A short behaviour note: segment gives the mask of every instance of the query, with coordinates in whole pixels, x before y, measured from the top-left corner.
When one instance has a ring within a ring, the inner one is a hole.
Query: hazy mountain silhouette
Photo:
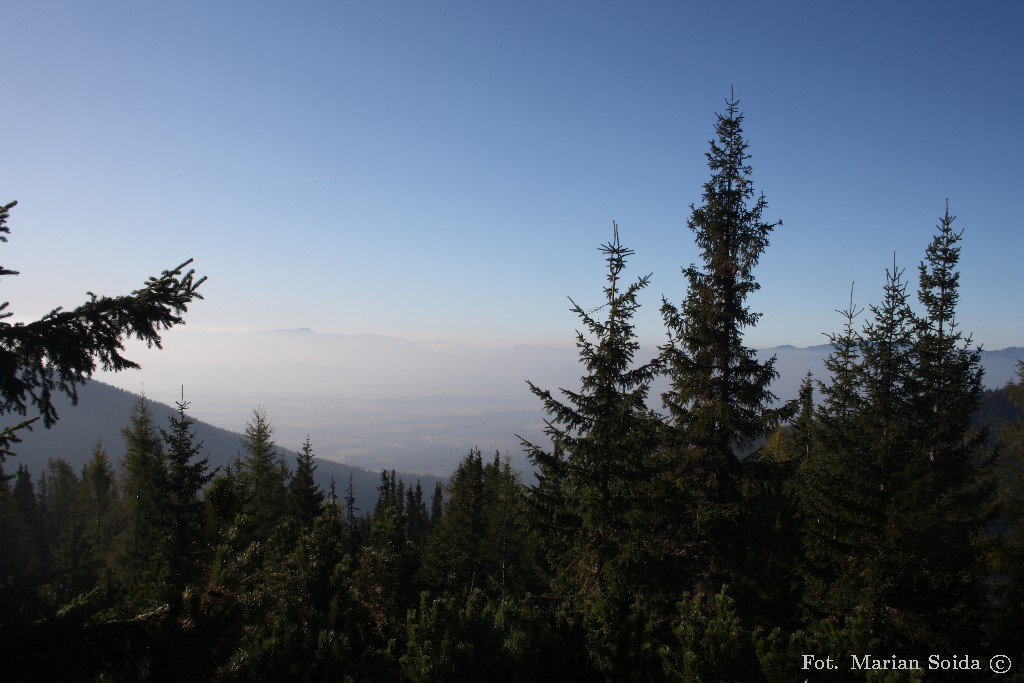
[[[36,480],[50,458],[63,458],[79,471],[89,458],[96,443],[101,442],[113,464],[119,464],[124,455],[125,446],[121,431],[128,423],[131,408],[140,395],[97,381],[91,381],[79,388],[79,403],[75,407],[63,394],[55,400],[60,419],[51,429],[44,429],[39,421],[31,432],[24,433],[24,441],[15,448],[16,455],[5,462],[5,472],[12,473],[21,462],[28,466]],[[328,492],[333,478],[338,498],[343,498],[351,476],[356,505],[364,511],[372,509],[377,497],[376,488],[380,480],[379,473],[318,457],[316,477],[324,491]],[[195,426],[198,441],[203,441],[202,453],[210,459],[211,467],[224,467],[242,453],[241,434],[198,421]],[[167,428],[169,418],[178,410],[161,402],[149,401],[157,426]],[[419,478],[425,494],[429,497],[440,477],[399,472],[398,476],[408,483],[413,483]],[[279,450],[284,453],[290,468],[294,469],[295,449],[283,448],[278,440]],[[13,423],[16,416],[6,416],[5,423]]]
[[[516,434],[542,443],[545,416],[539,400],[528,390],[526,379],[554,392],[561,388],[578,391],[581,374],[577,348],[534,345],[485,347],[441,341],[416,341],[374,334],[323,333],[305,329],[246,332],[169,331],[163,350],[129,349],[128,355],[142,364],[143,370],[102,376],[105,381],[130,390],[145,387],[148,395],[172,405],[183,383],[195,417],[231,431],[240,431],[257,403],[264,407],[277,430],[277,442],[296,450],[308,433],[317,452],[325,459],[379,472],[381,468],[448,476],[470,448],[477,446],[487,455],[508,454],[521,471],[531,471]],[[796,398],[800,383],[809,369],[819,381],[826,378],[823,361],[831,349],[827,344],[807,347],[780,346],[756,352],[761,359],[775,355],[780,377],[771,387],[781,401]],[[1017,359],[1024,358],[1022,347],[982,353],[986,387],[1001,388],[1013,375]],[[651,407],[660,411],[661,394],[668,389],[667,379],[656,380],[649,395]],[[637,352],[636,362],[644,362],[658,352],[651,346]],[[229,458],[238,451],[236,434],[225,450]],[[127,420],[127,407],[114,421],[118,427]],[[112,436],[120,447],[120,436],[115,428]]]

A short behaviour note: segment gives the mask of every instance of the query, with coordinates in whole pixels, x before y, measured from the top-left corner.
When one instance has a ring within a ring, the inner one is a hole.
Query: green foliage
[[[102,444],[98,442],[94,447],[91,458],[83,468],[80,487],[81,505],[86,524],[86,533],[90,543],[96,553],[104,557],[109,551],[115,529],[118,499],[118,486],[114,469]]]
[[[119,539],[118,557],[115,566],[116,577],[126,593],[124,605],[130,615],[152,607],[167,598],[164,588],[169,575],[174,548],[170,546],[167,530],[168,510],[165,504],[168,499],[165,456],[159,432],[148,403],[141,397],[133,407],[129,419],[129,424],[123,431],[126,449],[122,464],[122,516],[125,527]]]
[[[245,456],[238,465],[237,475],[242,516],[242,527],[245,531],[245,538],[251,541],[271,537],[285,520],[286,512],[288,469],[273,439],[274,429],[264,409],[254,409],[251,419],[245,428],[242,444]]]
[[[870,317],[859,333],[852,326],[858,312],[852,304],[844,313],[845,331],[832,337],[833,351],[827,366],[833,371],[832,383],[821,386],[826,399],[818,413],[811,454],[801,471],[801,499],[804,512],[807,555],[807,602],[818,615],[859,615],[884,646],[911,656],[956,647],[958,642],[981,640],[986,597],[976,577],[982,575],[983,547],[994,510],[989,457],[983,453],[984,434],[972,432],[971,418],[980,405],[981,381],[979,354],[956,329],[955,311],[960,233],[955,233],[947,210],[921,264],[918,297],[925,310],[920,317],[911,310],[900,268],[887,269],[882,304],[869,307]]]
[[[659,368],[657,360],[633,367],[633,358],[639,347],[631,320],[638,307],[637,295],[650,281],[646,276],[623,288],[619,278],[632,251],[622,246],[615,225],[613,239],[600,248],[608,263],[608,283],[606,287],[603,320],[571,302],[592,340],[577,332],[580,361],[586,371],[579,391],[562,390],[564,402],[530,382],[531,391],[541,399],[548,416],[546,434],[552,441],[552,451],[524,441],[528,455],[539,471],[531,495],[548,551],[552,592],[560,597],[568,619],[580,619],[587,636],[590,656],[599,669],[609,672],[621,664],[620,657],[628,647],[629,633],[624,629],[633,595],[653,588],[648,567],[657,560],[657,547],[649,542],[649,525],[657,519],[655,477],[658,471],[656,456],[660,422],[646,404],[649,387]]]
[[[436,590],[457,592],[479,588],[489,595],[524,592],[536,584],[538,571],[534,559],[535,549],[528,521],[524,490],[517,472],[496,453],[493,460],[485,465],[479,449],[474,448],[465,456],[449,479],[447,506],[437,508],[424,550],[421,574],[427,585]]]
[[[30,405],[39,411],[46,427],[52,426],[59,418],[51,400],[54,392],[64,393],[77,403],[77,388],[99,368],[108,371],[119,371],[140,366],[122,355],[124,338],[135,338],[151,346],[161,347],[161,333],[181,323],[191,301],[204,298],[197,290],[207,278],[196,278],[194,270],[185,271],[191,259],[148,280],[144,288],[134,291],[130,295],[117,297],[97,296],[90,292],[88,302],[68,311],[56,308],[37,321],[26,323],[2,322],[13,314],[7,310],[9,302],[0,303],[0,414],[12,412],[25,415]],[[28,425],[32,420],[4,428],[0,435],[0,461],[21,438],[15,431]],[[9,212],[16,202],[0,206],[0,241],[6,242],[10,230],[6,225]],[[0,275],[18,275],[17,271],[0,267]]]
[[[1002,515],[1002,532],[998,537],[1000,542],[991,554],[993,567],[990,591],[995,594],[997,608],[994,627],[995,641],[1016,661],[1024,661],[1024,604],[1024,421],[1017,420],[1003,426],[998,440],[1000,485],[997,493]],[[1005,391],[1017,406],[1024,408],[1024,361],[1018,365],[1016,381],[1008,384]]]
[[[662,646],[659,650],[665,673],[670,679],[706,683],[732,681],[750,681],[757,672],[751,665],[753,650],[750,634],[745,631],[735,610],[733,601],[723,588],[717,595],[706,595],[699,592],[683,598],[678,604],[678,616],[670,623],[674,642]]]
[[[702,266],[691,265],[683,271],[689,288],[680,308],[663,298],[662,315],[670,339],[660,350],[671,388],[661,396],[669,414],[664,431],[664,447],[674,463],[674,496],[681,500],[675,509],[673,554],[678,555],[692,581],[714,586],[726,576],[731,550],[714,541],[729,536],[740,523],[740,458],[756,440],[768,434],[789,413],[789,407],[770,408],[776,399],[769,386],[777,376],[773,358],[761,363],[743,341],[744,331],[756,323],[760,315],[751,312],[745,300],[760,287],[752,275],[771,233],[781,222],[769,223],[762,218],[767,205],[764,195],[755,197],[738,101],[729,99],[725,115],[717,115],[714,138],[706,155],[711,176],[704,186],[701,206],[694,206],[688,223],[701,254]]]
[[[293,553],[267,565],[263,571],[261,584],[248,601],[255,613],[244,624],[239,647],[228,666],[232,678],[253,681],[305,680],[312,681],[350,680],[351,669],[358,658],[354,648],[358,643],[357,619],[351,593],[352,570],[350,560],[345,554],[342,541],[343,527],[336,510],[328,508],[322,511],[307,531],[300,536]]]
[[[297,458],[296,468],[288,481],[288,521],[292,529],[303,531],[308,530],[321,513],[324,505],[325,495],[314,479],[314,473],[316,469],[315,458],[311,442],[307,437]]]
[[[209,471],[209,458],[199,458],[203,444],[197,443],[194,429],[195,419],[186,413],[189,403],[183,400],[177,403],[178,414],[170,419],[169,430],[159,429],[165,446],[166,500],[163,506],[166,519],[168,541],[173,549],[169,558],[169,583],[176,593],[196,577],[204,551],[205,514],[200,495],[204,486],[213,478]]]
[[[401,658],[401,668],[404,679],[418,683],[461,681],[505,681],[578,680],[581,672],[568,669],[542,611],[525,599],[506,597],[491,599],[482,591],[474,589],[455,595],[447,593],[432,600],[427,593],[421,594],[418,609],[411,610],[406,621],[407,639],[405,653]]]
[[[7,477],[0,476],[0,597],[10,596],[29,583],[31,578],[37,572],[39,559],[40,529],[34,488],[28,468],[23,464],[19,464],[13,485]],[[9,610],[16,611],[13,605],[0,604],[0,618],[10,619]],[[4,472],[0,464],[0,475]]]

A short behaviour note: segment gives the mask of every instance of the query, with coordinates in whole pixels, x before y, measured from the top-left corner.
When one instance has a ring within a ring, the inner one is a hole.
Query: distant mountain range
[[[785,345],[757,351],[758,355],[762,359],[776,355],[776,368],[781,376],[773,386],[774,393],[784,400],[797,397],[800,384],[809,369],[815,378],[821,380],[827,376],[824,366],[824,360],[832,350],[829,344],[801,348]],[[1024,359],[1024,347],[1009,347],[1004,349],[993,351],[982,350],[981,355],[981,362],[984,369],[984,383],[987,388],[994,389],[1004,387],[1007,382],[1016,377],[1017,364]]]
[[[233,435],[216,449],[232,458],[238,449],[237,438],[255,406],[263,406],[275,427],[278,442],[295,451],[308,434],[317,453],[325,459],[376,472],[382,468],[447,477],[470,448],[478,445],[486,456],[507,453],[521,470],[529,471],[518,436],[543,441],[544,416],[539,400],[528,391],[527,378],[543,389],[577,389],[582,372],[575,347],[521,346],[490,348],[439,341],[413,341],[378,335],[321,333],[308,329],[231,333],[194,331],[184,328],[167,333],[163,351],[129,348],[127,356],[141,363],[144,370],[102,375],[101,380],[172,405],[183,389],[195,416]],[[794,398],[808,369],[819,379],[825,378],[823,361],[831,349],[827,344],[802,348],[782,346],[757,351],[762,359],[775,355],[780,376],[772,390],[782,400]],[[997,389],[1013,377],[1017,361],[1024,358],[1024,347],[982,352],[986,386]],[[651,404],[656,410],[668,383],[663,378],[651,388]],[[112,435],[104,438],[121,442],[116,429],[126,422],[130,400],[119,411]],[[638,363],[652,357],[657,351],[646,347],[637,356]],[[87,449],[97,437],[85,435]]]

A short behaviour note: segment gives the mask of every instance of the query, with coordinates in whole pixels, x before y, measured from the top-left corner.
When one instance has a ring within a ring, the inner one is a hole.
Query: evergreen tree
[[[331,681],[352,676],[359,641],[351,589],[351,564],[343,549],[343,528],[338,509],[329,506],[321,509],[316,519],[306,528],[300,531],[293,552],[276,558],[263,569],[264,586],[259,596],[267,602],[265,608],[244,623],[239,644],[232,657],[230,668],[241,680],[258,681],[301,680],[308,681]]]
[[[350,555],[355,555],[362,544],[363,526],[363,519],[357,516],[358,509],[355,504],[353,478],[351,473],[345,494],[345,508],[344,525],[346,532],[345,536],[347,543],[346,551]],[[333,478],[332,481],[332,499],[334,498],[333,493]]]
[[[247,540],[266,540],[272,536],[279,525],[285,520],[288,468],[278,451],[273,438],[274,429],[264,409],[254,409],[250,422],[246,425],[242,443],[246,455],[239,465],[238,474],[242,511],[246,518],[243,525],[247,530]]]
[[[169,555],[171,588],[179,590],[197,574],[204,545],[205,516],[200,494],[213,475],[209,472],[209,457],[199,457],[203,446],[202,442],[196,442],[195,418],[187,414],[189,403],[183,399],[176,403],[179,412],[169,418],[169,430],[158,429],[165,445],[166,495],[164,514],[167,521],[169,541],[171,548]]]
[[[702,205],[693,207],[688,223],[701,253],[702,267],[692,265],[683,271],[689,288],[680,308],[663,299],[662,313],[670,341],[662,347],[662,356],[671,385],[662,398],[668,413],[665,447],[677,461],[677,485],[681,502],[676,553],[687,558],[686,570],[696,582],[712,584],[722,579],[728,552],[723,546],[739,518],[739,461],[754,441],[770,432],[787,411],[768,407],[776,398],[768,388],[777,375],[772,358],[762,363],[743,342],[743,332],[756,323],[760,315],[750,311],[745,300],[760,287],[752,274],[774,228],[781,224],[765,222],[762,216],[767,205],[763,194],[755,198],[738,101],[730,98],[724,115],[717,115],[716,135],[706,156],[712,177],[704,185]]]
[[[85,534],[90,550],[90,562],[97,565],[108,558],[112,550],[112,542],[116,529],[116,508],[118,501],[117,480],[108,456],[101,443],[97,442],[93,449],[91,458],[83,467],[80,490],[80,502],[85,528]]]
[[[569,299],[594,342],[577,332],[580,360],[586,371],[579,392],[562,389],[564,402],[529,381],[530,390],[541,399],[548,417],[546,432],[553,445],[550,451],[529,442],[523,442],[537,471],[537,483],[530,492],[549,540],[553,593],[563,599],[563,611],[569,620],[581,620],[588,637],[588,652],[595,667],[607,673],[626,670],[637,663],[627,661],[630,646],[627,615],[636,595],[652,589],[648,581],[650,564],[657,555],[650,545],[650,528],[653,511],[655,464],[659,421],[646,404],[649,387],[659,367],[656,361],[633,367],[633,358],[639,346],[631,320],[638,307],[637,293],[648,284],[649,276],[624,287],[619,278],[632,251],[622,246],[615,225],[613,239],[600,248],[608,264],[608,284],[605,288],[604,319],[600,320]]]
[[[0,478],[0,487],[9,492],[6,499],[3,556],[0,560],[4,570],[0,575],[0,586],[14,585],[19,587],[28,585],[31,578],[38,575],[39,567],[39,546],[41,542],[41,535],[35,490],[28,467],[22,463],[18,465],[12,486],[6,479]],[[17,608],[11,604],[12,610]]]
[[[472,448],[450,476],[447,486],[448,501],[440,518],[434,520],[435,528],[428,541],[422,564],[422,572],[429,586],[438,590],[468,589],[485,583],[482,567],[481,545],[485,532],[482,509],[484,504],[482,456],[478,448]]]
[[[536,545],[528,518],[528,511],[525,490],[518,472],[513,469],[508,456],[502,459],[497,451],[492,461],[484,466],[482,488],[485,505],[484,510],[485,535],[481,547],[481,552],[487,560],[488,588],[498,595],[520,595],[539,589],[540,569],[536,560]]]
[[[447,487],[449,503],[432,520],[433,526],[428,536],[421,564],[421,574],[429,587],[440,592],[445,590],[460,593],[471,590],[480,590],[489,595],[502,595],[510,592],[521,593],[533,585],[536,578],[533,549],[526,518],[524,491],[518,475],[506,459],[503,463],[497,453],[492,461],[484,464],[479,448],[472,448],[450,476]],[[422,511],[425,520],[425,506]]]
[[[70,600],[86,587],[88,575],[86,570],[87,548],[85,529],[86,521],[82,511],[79,480],[70,464],[62,459],[50,459],[47,464],[46,497],[48,503],[42,525],[49,544],[49,574],[51,578],[52,595],[58,605]]]
[[[922,634],[919,638],[923,644],[937,632],[958,634],[947,638],[950,643],[969,634],[981,638],[980,627],[986,619],[985,590],[981,580],[986,531],[995,514],[995,488],[992,474],[993,458],[985,450],[986,431],[973,428],[973,419],[980,406],[983,389],[980,350],[971,346],[971,338],[960,331],[956,316],[959,295],[959,261],[962,232],[953,230],[948,204],[919,268],[918,298],[924,309],[915,336],[913,353],[916,421],[920,444],[912,459],[918,463],[916,505],[930,514],[909,535],[919,565],[930,569],[901,593],[909,611],[914,613]]]
[[[294,528],[298,530],[307,530],[311,528],[313,523],[321,514],[324,506],[325,495],[313,477],[317,466],[314,461],[315,455],[308,435],[297,458],[296,469],[291,475],[288,487],[289,519]]]
[[[145,287],[126,296],[108,297],[89,293],[89,301],[71,310],[55,309],[37,321],[26,323],[10,323],[2,320],[14,314],[7,310],[9,302],[0,303],[0,414],[12,412],[25,415],[30,405],[38,410],[47,428],[59,419],[53,403],[54,392],[63,393],[77,403],[77,388],[99,368],[110,372],[138,368],[138,364],[122,355],[124,339],[133,337],[151,346],[161,347],[161,332],[183,323],[183,316],[192,300],[204,298],[197,290],[207,278],[195,278],[194,270],[183,270],[191,263],[191,259],[148,280]],[[12,455],[11,446],[22,440],[17,430],[30,425],[37,417],[0,430],[0,462],[7,455]],[[10,230],[6,225],[9,212],[17,203],[0,204],[0,242],[6,242]],[[0,267],[0,275],[18,275],[17,271]]]
[[[169,576],[172,548],[168,538],[167,509],[168,492],[165,459],[159,432],[148,402],[140,397],[132,407],[128,426],[122,430],[126,449],[121,465],[122,479],[122,515],[125,526],[119,541],[119,558],[115,565],[119,582],[126,592],[124,604],[130,611],[150,607],[165,595],[165,583]]]
[[[403,511],[404,503],[398,493],[398,482],[394,472],[382,471],[377,501],[373,513],[365,523],[365,535],[357,557],[358,568],[354,577],[353,596],[362,615],[363,629],[359,636],[365,646],[364,658],[381,660],[390,672],[395,672],[393,645],[401,635],[406,609],[418,591],[413,581],[417,560],[407,534],[407,520]]]
[[[918,298],[925,308],[921,317],[912,312],[901,269],[887,270],[882,303],[869,307],[871,316],[859,334],[851,331],[855,311],[851,304],[844,333],[833,337],[832,382],[822,388],[827,399],[819,412],[818,448],[805,469],[802,498],[807,522],[808,602],[818,615],[842,618],[855,613],[861,624],[849,632],[872,633],[883,647],[924,656],[939,646],[954,647],[968,634],[979,640],[984,599],[976,578],[980,573],[980,546],[993,511],[988,459],[982,455],[982,435],[972,433],[971,418],[978,408],[981,391],[980,357],[956,328],[958,240],[947,211],[920,267]],[[846,644],[853,649],[867,647],[863,642]]]
[[[990,591],[995,597],[995,605],[998,609],[992,620],[990,635],[994,649],[1024,661],[1024,562],[1024,420],[1018,418],[1001,426],[998,442],[1000,484],[998,495],[1002,513],[1000,543],[994,556],[994,569]],[[1018,362],[1016,381],[1011,381],[1004,390],[1010,400],[1020,409],[1024,409],[1024,362]]]

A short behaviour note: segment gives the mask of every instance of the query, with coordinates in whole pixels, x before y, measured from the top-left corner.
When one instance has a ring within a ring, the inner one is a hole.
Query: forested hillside
[[[680,298],[663,300],[661,312],[668,338],[655,358],[638,363],[633,320],[649,276],[628,275],[629,250],[616,224],[600,249],[607,263],[603,291],[577,301],[580,386],[567,391],[527,377],[546,423],[546,438],[522,441],[536,476],[529,484],[501,457],[470,449],[444,487],[429,488],[382,471],[372,509],[358,511],[344,481],[328,492],[313,477],[313,445],[307,442],[292,468],[282,459],[268,415],[254,411],[236,459],[217,472],[198,444],[186,403],[166,423],[137,401],[122,434],[127,447],[119,472],[100,447],[79,471],[57,460],[36,480],[18,462],[16,441],[34,434],[9,430],[0,500],[0,649],[5,680],[200,681],[797,681],[1024,680],[1024,673],[998,671],[1005,659],[1024,664],[1024,421],[1024,369],[1007,389],[985,394],[979,352],[957,322],[960,253],[965,241],[947,207],[913,268],[888,263],[871,302],[841,301],[823,377],[807,376],[795,401],[775,400],[776,360],[759,358],[743,337],[760,319],[747,300],[759,288],[754,269],[781,223],[769,217],[767,198],[755,191],[738,102],[731,100],[717,120],[707,157],[709,177],[687,223],[698,246],[699,262],[684,266]],[[59,391],[91,367],[70,365],[64,386],[9,340],[22,332],[7,326],[8,374],[41,367],[40,385]],[[666,387],[656,411],[648,401],[656,379]]]
[[[17,448],[18,459],[10,463],[25,464],[37,482],[50,459],[66,461],[76,472],[80,472],[99,442],[115,468],[125,455],[125,442],[121,432],[128,423],[132,408],[141,396],[91,379],[78,388],[79,402],[75,407],[65,395],[54,396],[54,405],[61,419],[49,429],[36,429]],[[347,486],[351,475],[357,507],[368,510],[376,499],[379,473],[317,457],[315,476],[316,483],[326,492],[334,480],[339,490]],[[211,469],[227,467],[242,453],[241,434],[198,421],[195,425],[196,442],[202,444],[201,454],[209,458]],[[156,423],[165,428],[176,412],[175,408],[150,400],[149,406]],[[295,466],[295,461],[301,442],[285,444],[277,437],[279,449],[292,470]],[[440,478],[422,474],[423,485],[432,491]],[[407,481],[414,481],[422,475],[398,472]],[[239,431],[245,426],[243,421],[238,424]]]

